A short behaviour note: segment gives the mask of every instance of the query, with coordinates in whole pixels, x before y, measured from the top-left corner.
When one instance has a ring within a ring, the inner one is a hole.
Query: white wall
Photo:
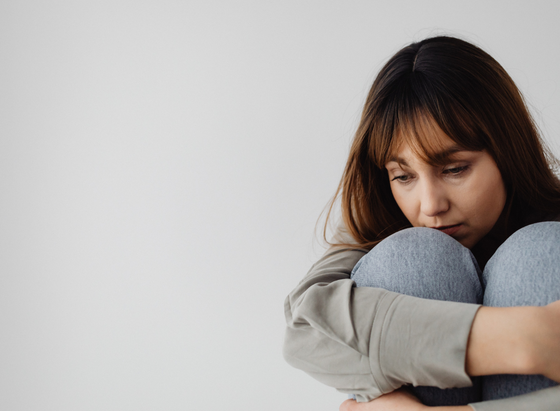
[[[156,0],[54,1],[4,0],[0,7],[0,409],[6,410],[335,410],[346,397],[288,366],[281,357],[283,330],[283,300],[323,249],[313,241],[314,223],[337,185],[365,94],[382,63],[406,43],[443,32],[470,39],[492,54],[510,72],[531,103],[546,136],[560,153],[559,7],[555,1],[296,1]]]

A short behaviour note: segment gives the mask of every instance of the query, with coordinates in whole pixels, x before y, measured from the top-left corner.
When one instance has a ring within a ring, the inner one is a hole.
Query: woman
[[[435,37],[407,46],[390,59],[378,75],[370,91],[338,191],[341,197],[342,221],[328,251],[286,300],[287,329],[284,348],[285,360],[323,382],[356,397],[340,406],[343,410],[423,409],[431,405],[449,405],[451,409],[506,409],[557,410],[560,399],[560,330],[560,280],[560,183],[551,170],[552,158],[543,146],[517,87],[499,64],[479,48],[455,38]],[[408,385],[413,385],[412,394],[398,389]]]

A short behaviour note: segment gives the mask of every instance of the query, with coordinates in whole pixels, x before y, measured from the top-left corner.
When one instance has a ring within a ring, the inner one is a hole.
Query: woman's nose
[[[434,182],[427,182],[422,186],[421,201],[421,212],[425,215],[431,217],[441,214],[449,210],[450,203],[447,194],[444,189]]]

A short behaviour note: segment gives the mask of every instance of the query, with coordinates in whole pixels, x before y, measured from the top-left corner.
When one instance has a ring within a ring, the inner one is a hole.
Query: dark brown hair
[[[341,182],[327,214],[328,223],[335,200],[340,197],[343,223],[360,248],[370,248],[386,237],[410,225],[393,198],[385,165],[394,150],[398,139],[406,138],[429,163],[436,164],[440,160],[431,154],[429,133],[425,133],[427,123],[434,122],[458,145],[470,151],[486,150],[494,159],[505,183],[508,197],[504,211],[507,230],[511,233],[523,225],[521,216],[532,213],[550,214],[560,212],[560,184],[551,167],[556,161],[542,142],[533,120],[516,85],[499,63],[481,49],[465,41],[453,37],[439,36],[410,44],[395,54],[380,71],[368,95]]]

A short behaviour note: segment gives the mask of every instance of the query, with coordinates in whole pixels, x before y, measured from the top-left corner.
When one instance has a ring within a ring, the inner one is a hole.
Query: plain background
[[[335,410],[346,397],[287,365],[280,354],[284,329],[283,301],[323,250],[314,233],[316,220],[336,188],[367,90],[381,65],[406,43],[437,34],[452,34],[479,44],[502,64],[522,89],[544,134],[556,153],[560,153],[559,3],[555,1],[328,1],[152,0],[52,1],[2,0],[0,10],[0,410],[28,410]]]

